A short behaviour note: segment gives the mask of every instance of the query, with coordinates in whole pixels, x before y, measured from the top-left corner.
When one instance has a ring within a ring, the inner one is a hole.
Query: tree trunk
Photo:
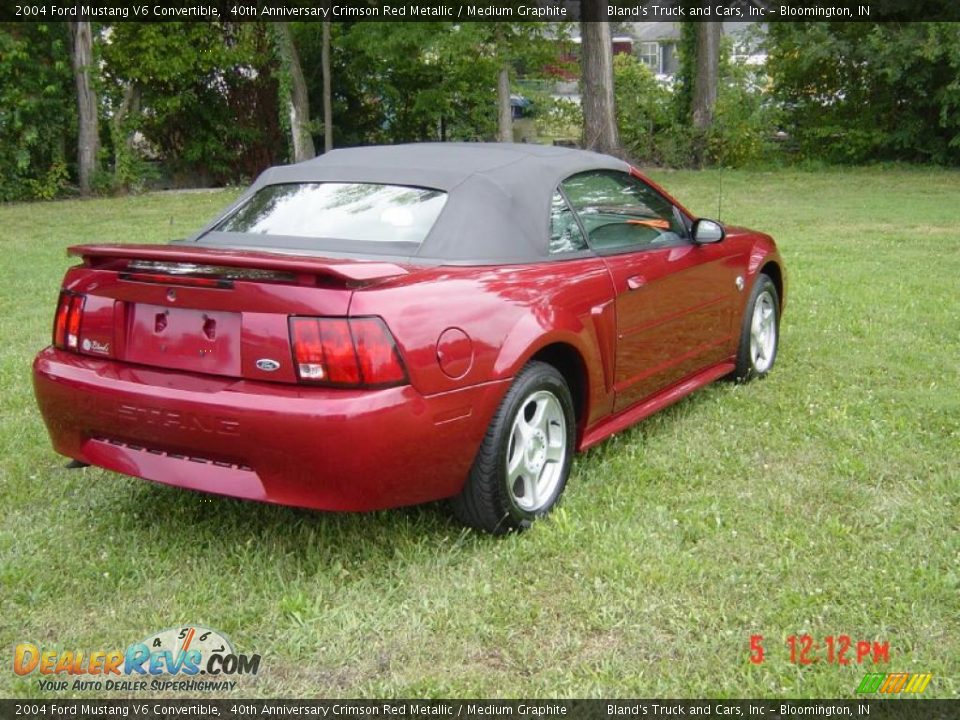
[[[323,95],[324,152],[329,152],[333,147],[332,93],[332,86],[330,64],[330,48],[331,42],[329,21],[323,21],[322,26],[322,51],[321,55]]]
[[[695,69],[693,87],[692,112],[693,126],[700,132],[706,131],[712,123],[717,98],[721,31],[722,26],[720,22],[697,22],[696,27],[696,46]]]
[[[606,16],[606,6],[602,0],[581,0],[581,39],[582,106],[584,121],[584,148],[618,156],[622,155],[617,127],[613,83],[613,61],[610,22],[598,20]]]
[[[505,63],[499,68],[497,89],[498,91],[498,104],[499,108],[498,137],[499,142],[513,142],[512,112],[511,101],[509,71],[509,66]]]
[[[309,101],[305,82],[291,27],[288,22],[278,22],[276,28],[279,48],[284,65],[289,76],[291,85],[288,99],[291,134],[292,138],[294,162],[301,162],[315,157],[316,153],[310,130],[310,120]]]
[[[722,26],[720,22],[697,22],[696,27],[696,38],[691,112],[694,133],[692,149],[692,160],[695,167],[703,167],[708,155],[707,133],[713,122],[714,111],[716,103],[718,87],[720,37]]]
[[[92,43],[92,30],[89,22],[70,22],[71,50],[71,57],[77,93],[78,121],[78,177],[81,194],[86,195],[90,193],[93,176],[97,166],[97,159],[99,148],[99,135],[97,97],[92,85],[90,74],[93,70]]]
[[[141,111],[141,94],[139,86],[132,82],[124,85],[123,100],[111,119],[111,133],[114,155],[114,183],[117,188],[121,183],[128,184],[130,177],[124,177],[123,159],[131,157],[134,152],[134,143],[135,133],[130,130],[130,119],[139,116]]]

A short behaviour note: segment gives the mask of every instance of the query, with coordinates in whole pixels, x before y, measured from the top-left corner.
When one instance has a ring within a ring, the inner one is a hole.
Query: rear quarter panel
[[[601,260],[590,258],[529,265],[473,267],[447,266],[416,271],[409,276],[355,291],[350,309],[351,316],[378,315],[384,318],[394,335],[406,361],[412,384],[425,395],[512,377],[537,351],[554,343],[565,343],[580,353],[586,372],[586,394],[590,416],[609,411],[614,337],[613,284]],[[438,357],[438,339],[449,328],[457,328],[469,336],[473,354],[468,369],[460,377],[450,377],[441,367]]]

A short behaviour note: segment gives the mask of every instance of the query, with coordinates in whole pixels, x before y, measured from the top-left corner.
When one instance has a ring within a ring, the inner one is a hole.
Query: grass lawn
[[[960,173],[906,168],[815,172],[724,172],[724,221],[767,230],[780,241],[792,281],[778,364],[769,379],[746,386],[717,383],[577,459],[564,501],[552,518],[521,535],[497,539],[462,531],[438,505],[356,516],[316,513],[203,496],[92,469],[68,471],[51,449],[33,400],[28,370],[34,353],[47,343],[67,244],[100,241],[161,241],[186,234],[227,203],[231,192],[156,194],[130,198],[0,206],[0,339],[0,441],[2,445],[0,545],[0,696],[42,696],[35,674],[22,680],[11,672],[13,646],[23,640],[58,649],[114,650],[169,627],[196,622],[223,631],[239,651],[263,655],[259,676],[243,680],[236,696],[669,697],[850,697],[870,665],[791,664],[786,637],[804,634],[890,642],[890,662],[875,669],[935,673],[925,696],[957,697],[960,687]],[[715,216],[718,173],[656,172],[654,176],[695,211]],[[766,660],[750,664],[749,637],[763,634]]]

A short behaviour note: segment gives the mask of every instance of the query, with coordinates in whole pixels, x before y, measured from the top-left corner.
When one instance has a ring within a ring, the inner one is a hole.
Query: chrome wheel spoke
[[[546,452],[546,461],[549,463],[558,463],[562,461],[565,453],[562,445],[548,445]]]
[[[515,429],[517,436],[519,434],[518,445],[522,446],[527,443],[533,434],[535,429],[525,418],[523,412],[522,408],[515,424]]]
[[[522,468],[524,455],[522,442],[515,442],[513,445],[513,450],[510,454],[507,461],[507,475],[511,483],[515,480]]]
[[[760,324],[760,330],[761,338],[766,341],[772,329],[773,311],[771,308],[763,308]]]
[[[545,430],[545,420],[547,412],[548,400],[545,398],[541,398],[536,401],[534,413],[529,423],[531,427],[537,430]]]
[[[539,497],[538,492],[539,478],[535,478],[528,474],[524,474],[523,483],[524,496],[531,505],[535,507],[539,504]]]

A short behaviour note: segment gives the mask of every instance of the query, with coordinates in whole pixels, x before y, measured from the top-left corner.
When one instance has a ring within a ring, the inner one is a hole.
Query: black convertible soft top
[[[242,247],[343,256],[398,259],[436,263],[476,264],[534,262],[548,257],[551,198],[560,182],[574,173],[595,169],[630,170],[626,163],[609,156],[581,150],[542,145],[493,143],[423,143],[338,149],[303,163],[270,168],[220,217],[186,242],[202,245]],[[415,250],[407,243],[346,243],[342,240],[254,235],[213,231],[214,226],[264,186],[287,183],[322,182],[360,182],[420,187],[445,191],[448,195],[445,206],[424,241]]]

